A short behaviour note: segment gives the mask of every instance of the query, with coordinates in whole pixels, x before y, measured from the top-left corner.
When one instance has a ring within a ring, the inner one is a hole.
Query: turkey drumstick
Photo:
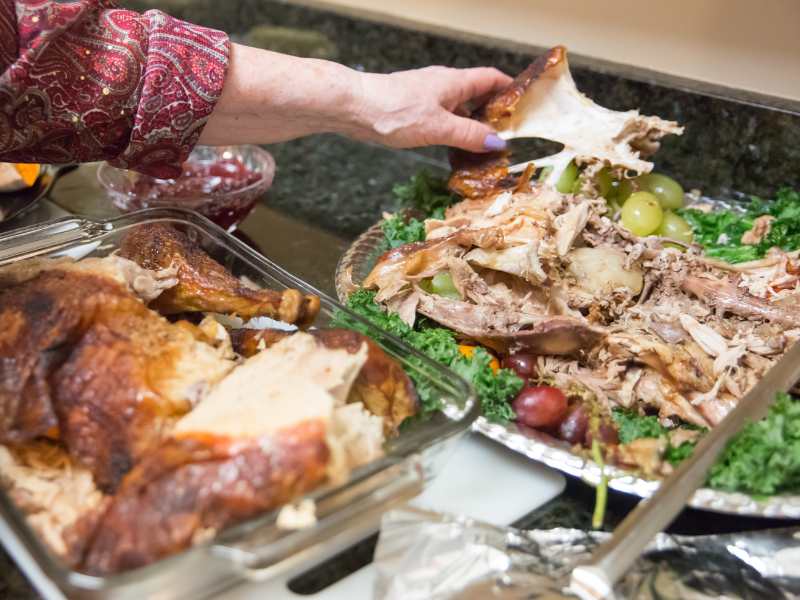
[[[156,223],[136,227],[122,241],[120,254],[147,269],[156,271],[165,268],[177,269],[178,284],[163,293],[150,305],[163,314],[204,311],[234,314],[246,319],[263,316],[302,326],[311,325],[319,310],[319,297],[307,295],[293,289],[280,291],[251,288],[235,277],[203,250],[195,245],[185,233],[168,224]]]

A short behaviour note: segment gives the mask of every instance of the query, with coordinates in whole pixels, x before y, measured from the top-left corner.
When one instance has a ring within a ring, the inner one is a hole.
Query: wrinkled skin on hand
[[[491,126],[460,115],[462,106],[504,88],[512,79],[494,68],[455,69],[437,66],[388,74],[365,74],[362,81],[360,106],[356,118],[356,126],[351,132],[352,137],[366,141],[371,141],[398,148],[432,145],[448,145],[475,152],[490,150],[485,144],[487,137],[495,132]]]

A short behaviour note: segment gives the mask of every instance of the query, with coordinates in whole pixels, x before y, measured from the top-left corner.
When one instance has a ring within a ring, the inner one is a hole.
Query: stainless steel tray
[[[493,423],[480,416],[472,425],[473,430],[517,452],[567,474],[578,477],[594,485],[600,482],[601,474],[600,467],[592,460],[572,451],[568,444],[551,436],[514,423],[503,424]],[[745,494],[720,491],[701,487],[688,502],[691,507],[711,511],[761,517],[795,519],[800,518],[800,495],[778,495],[763,499],[757,499]],[[358,237],[343,255],[338,265],[335,280],[337,295],[343,303],[347,297],[369,273],[382,253],[387,249],[379,221]],[[608,486],[615,490],[645,498],[650,496],[659,486],[659,480],[643,478],[635,472],[616,467],[605,466],[605,473],[609,478]]]
[[[318,523],[310,528],[291,532],[280,530],[274,525],[278,510],[225,530],[214,539],[153,564],[108,577],[90,576],[70,570],[39,541],[5,493],[0,492],[0,540],[45,598],[145,598],[174,599],[205,597],[244,580],[264,580],[279,574],[293,574],[339,552],[377,528],[381,512],[416,495],[441,466],[456,439],[467,430],[479,411],[471,388],[463,380],[392,337],[364,322],[371,330],[371,336],[407,369],[413,369],[440,394],[444,409],[426,421],[416,421],[387,443],[386,457],[357,469],[345,485],[323,487],[306,496],[316,500]],[[175,209],[151,209],[108,220],[66,218],[39,225],[17,229],[0,236],[0,266],[33,257],[69,255],[75,258],[106,255],[114,251],[125,232],[138,225],[155,222],[170,222],[188,231],[215,258],[237,275],[274,289],[295,288],[321,297],[321,311],[315,326],[325,326],[341,305],[265,258],[197,213]]]

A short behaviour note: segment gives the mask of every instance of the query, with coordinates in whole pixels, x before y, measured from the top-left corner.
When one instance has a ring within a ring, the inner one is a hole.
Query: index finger
[[[514,79],[495,68],[485,67],[456,70],[455,77],[457,84],[447,90],[447,101],[452,102],[458,105],[474,100],[480,99],[506,88]]]

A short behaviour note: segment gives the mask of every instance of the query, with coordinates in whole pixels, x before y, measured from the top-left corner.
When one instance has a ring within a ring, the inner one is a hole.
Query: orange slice
[[[17,171],[22,178],[26,186],[29,187],[33,185],[41,172],[41,166],[37,164],[15,163],[14,165]]]

